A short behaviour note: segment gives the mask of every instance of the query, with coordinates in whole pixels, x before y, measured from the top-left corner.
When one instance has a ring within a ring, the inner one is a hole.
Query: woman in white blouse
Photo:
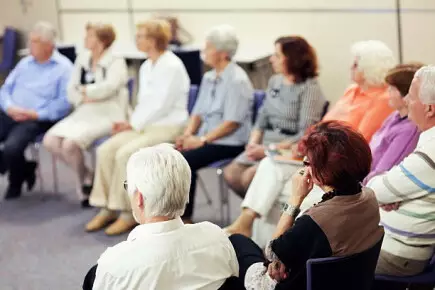
[[[56,157],[63,161],[76,172],[76,191],[82,201],[82,207],[89,207],[88,199],[93,173],[85,165],[84,151],[97,139],[108,135],[111,131],[113,123],[125,121],[127,116],[128,100],[128,92],[127,85],[128,77],[126,64],[124,60],[113,55],[110,48],[116,37],[113,26],[104,24],[93,24],[89,23],[86,27],[85,47],[89,50],[79,55],[75,63],[75,68],[68,86],[68,99],[74,108],[73,112],[67,117],[56,124],[46,133],[43,142],[45,147]]]
[[[129,121],[114,123],[112,130],[113,136],[97,149],[97,160],[94,184],[90,198],[90,204],[101,208],[100,212],[86,225],[86,230],[90,232],[102,229],[105,225],[112,224],[104,231],[109,235],[116,235],[126,232],[136,225],[128,198],[124,191],[125,171],[128,158],[138,149],[166,142],[174,142],[176,137],[181,134],[188,118],[187,103],[190,81],[186,70],[181,60],[167,49],[171,36],[169,24],[165,20],[153,19],[138,25],[136,39],[138,49],[147,53],[148,58],[140,68],[139,79],[138,103]]]

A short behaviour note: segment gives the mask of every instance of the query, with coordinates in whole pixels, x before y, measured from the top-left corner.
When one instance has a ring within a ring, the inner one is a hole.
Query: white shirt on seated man
[[[127,163],[127,175],[126,188],[130,198],[134,217],[140,225],[131,232],[127,240],[107,249],[100,258],[97,265],[93,267],[95,278],[88,272],[83,289],[93,278],[93,289],[162,289],[166,290],[177,289],[218,289],[230,276],[238,276],[239,268],[235,252],[228,238],[221,228],[209,222],[204,222],[191,225],[184,225],[180,217],[183,213],[188,200],[188,194],[190,186],[191,172],[189,165],[182,155],[168,144],[163,144],[142,149],[132,155]]]

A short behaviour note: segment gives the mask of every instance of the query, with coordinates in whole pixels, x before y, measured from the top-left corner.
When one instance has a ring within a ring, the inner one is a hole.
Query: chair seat
[[[222,168],[229,164],[233,159],[229,158],[231,159],[224,159],[213,163],[208,166],[210,168],[214,168],[219,169],[217,168]]]
[[[97,147],[106,141],[110,138],[110,136],[107,136],[100,138],[94,141],[91,147]]]

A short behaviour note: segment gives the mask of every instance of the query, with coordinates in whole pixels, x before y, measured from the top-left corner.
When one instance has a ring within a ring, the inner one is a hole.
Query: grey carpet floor
[[[3,201],[3,193],[6,187],[5,177],[0,180],[0,290],[36,290],[81,289],[81,283],[86,272],[97,260],[100,255],[106,248],[126,239],[127,235],[116,237],[106,237],[103,232],[89,234],[84,232],[84,225],[96,213],[96,209],[85,210],[81,209],[74,193],[74,181],[70,170],[58,163],[59,183],[59,192],[54,193],[52,187],[51,157],[42,149],[40,159],[43,190],[41,190],[39,180],[32,192],[24,192],[21,199],[10,201]],[[219,224],[218,182],[214,170],[206,169],[200,173],[214,202],[211,206],[207,205],[204,194],[200,188],[198,189],[195,212],[194,221],[208,220]],[[233,219],[239,212],[240,199],[232,193],[231,198],[231,215]]]

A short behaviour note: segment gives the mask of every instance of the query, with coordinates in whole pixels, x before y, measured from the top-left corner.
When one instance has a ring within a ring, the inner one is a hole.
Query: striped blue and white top
[[[370,180],[367,186],[373,189],[380,204],[385,204],[402,202],[398,210],[387,212],[381,209],[381,223],[385,229],[385,235],[382,250],[397,256],[415,260],[426,261],[432,257],[435,247],[435,126],[421,134],[415,151],[402,161],[399,165],[394,167],[383,175],[377,176]]]

